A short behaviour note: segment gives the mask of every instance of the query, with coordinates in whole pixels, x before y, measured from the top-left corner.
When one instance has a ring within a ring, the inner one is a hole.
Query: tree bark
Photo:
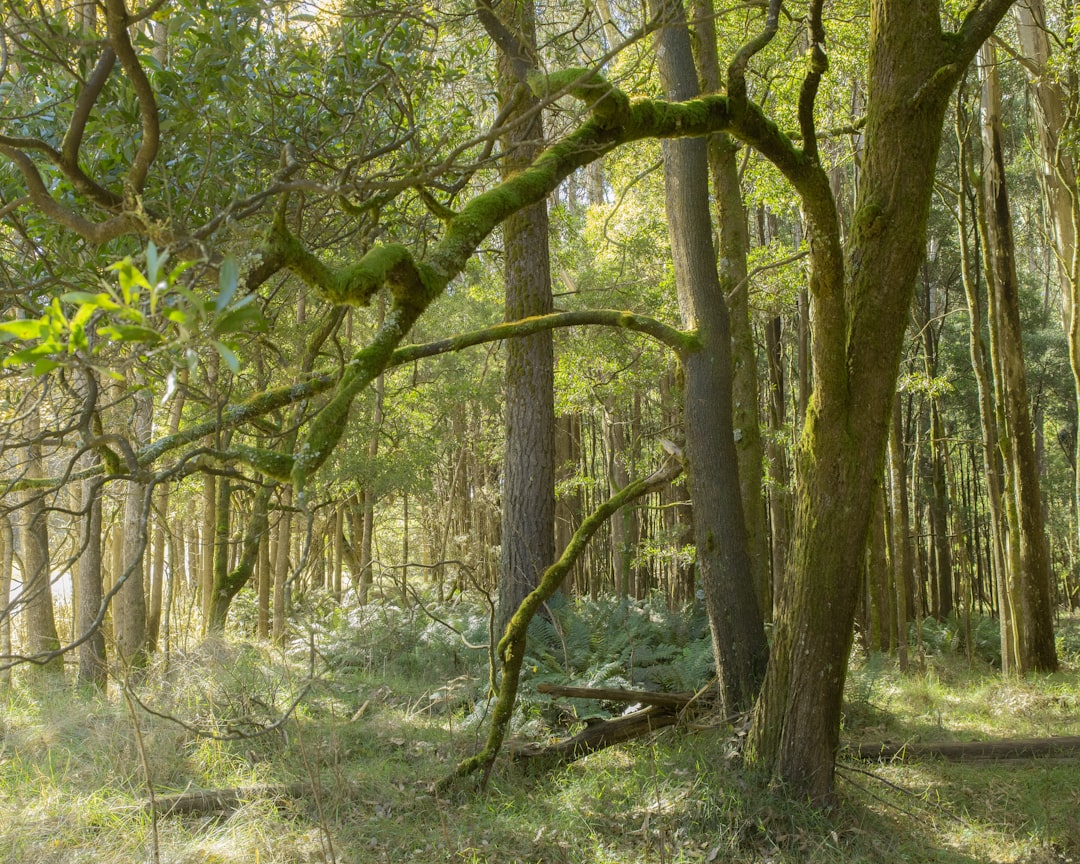
[[[505,449],[502,491],[502,533],[497,632],[501,632],[526,595],[536,587],[543,572],[554,560],[554,364],[551,332],[546,332],[508,341],[506,348],[505,395]],[[514,213],[502,223],[505,284],[505,319],[509,321],[552,312],[547,203],[543,200]],[[502,173],[506,178],[530,164],[542,150],[544,134],[538,98],[529,94],[511,116],[511,121],[532,110],[533,119],[518,123],[503,139]],[[536,49],[536,29],[534,0],[514,0],[505,4],[504,23],[529,52]],[[500,50],[498,68],[501,105],[509,104],[519,84],[511,58]]]
[[[997,315],[990,325],[997,331],[1006,425],[1003,435],[1012,441],[1010,451],[1014,458],[1013,487],[1005,492],[1014,497],[1019,520],[1021,611],[1024,620],[1021,628],[1019,656],[1021,671],[1053,671],[1058,667],[1053,629],[1049,556],[1044,527],[1041,493],[1034,448],[1032,423],[1028,400],[1019,311],[1019,285],[1015,265],[1010,207],[1005,178],[1005,160],[1000,113],[1000,92],[997,81],[995,50],[989,42],[980,52],[980,69],[983,79],[983,179],[987,209],[987,266],[992,273]]]
[[[107,680],[106,643],[103,625],[99,626],[96,622],[101,610],[103,595],[102,541],[102,485],[95,478],[81,480],[84,520],[83,551],[79,557],[76,577],[78,584],[75,629],[76,638],[89,637],[78,647],[78,681],[104,690]]]
[[[283,486],[281,494],[281,511],[277,527],[274,560],[272,637],[274,642],[279,643],[284,641],[286,618],[286,584],[289,577],[289,557],[292,511],[292,486]]]
[[[957,132],[959,157],[957,214],[962,278],[969,315],[969,353],[978,391],[983,472],[986,482],[990,527],[990,568],[998,594],[998,612],[1002,650],[1002,673],[1008,675],[1016,665],[1016,650],[1005,554],[1006,526],[1002,497],[995,390],[988,369],[988,360],[982,334],[984,321],[969,234],[969,203],[967,199],[971,173],[968,167],[968,144],[962,123],[961,110],[958,105],[957,118]]]
[[[663,141],[666,205],[677,292],[684,326],[697,329],[701,347],[686,357],[684,422],[697,557],[711,629],[722,698],[727,714],[745,710],[754,703],[768,660],[768,650],[747,543],[733,427],[731,350],[729,318],[717,270],[710,216],[706,142],[698,138]],[[655,34],[659,69],[666,96],[673,101],[689,100],[699,94],[682,0],[654,0],[651,9],[668,23]]]
[[[1075,392],[1080,405],[1080,247],[1077,242],[1077,232],[1080,227],[1080,187],[1078,183],[1075,151],[1062,142],[1062,134],[1076,129],[1075,101],[1070,115],[1068,96],[1051,68],[1051,48],[1043,0],[1019,0],[1014,7],[1018,37],[1026,61],[1024,65],[1028,75],[1036,126],[1038,153],[1041,159],[1039,179],[1047,209],[1061,285],[1062,318],[1066,333]],[[1080,471],[1074,471],[1073,506],[1080,504]],[[1076,436],[1072,461],[1076,465],[1077,446],[1080,436]]]
[[[149,498],[147,485],[136,476],[128,481],[123,504],[124,531],[121,564],[122,569],[118,577],[123,583],[114,597],[114,620],[117,657],[130,668],[144,665],[147,659],[145,564],[148,536]],[[133,382],[137,387],[131,395],[132,402],[130,425],[131,435],[135,450],[150,439],[153,405],[150,391],[139,387],[141,381],[137,376]]]
[[[715,133],[707,138],[708,160],[716,211],[719,291],[727,308],[731,350],[731,384],[732,420],[750,574],[757,593],[758,607],[764,618],[771,618],[772,594],[767,558],[769,553],[762,491],[764,454],[760,429],[756,349],[749,311],[749,291],[747,261],[750,239],[737,162],[740,144],[727,133]],[[714,0],[693,0],[693,13],[698,75],[702,92],[712,93],[721,91]]]
[[[0,518],[0,686],[11,687],[12,639],[11,622],[12,618],[11,592],[14,558],[14,532],[9,514],[2,514]]]
[[[772,647],[772,659],[748,735],[747,756],[795,793],[823,803],[831,798],[835,757],[839,746],[840,713],[858,591],[859,564],[865,548],[873,490],[882,469],[900,355],[913,292],[924,251],[927,221],[944,113],[951,93],[975,50],[1010,4],[993,1],[973,7],[958,35],[947,38],[941,32],[937,4],[871,0],[866,145],[847,254],[841,255],[836,210],[826,178],[817,164],[812,112],[816,76],[826,68],[823,30],[813,26],[811,70],[804,81],[801,120],[804,159],[786,169],[801,194],[810,242],[814,338],[811,345],[814,387],[798,449],[798,480],[795,529]]]
[[[39,658],[59,648],[59,640],[54,617],[48,513],[45,502],[45,492],[31,489],[24,493],[23,519],[21,527],[21,564],[23,617],[25,622],[26,652],[31,658]],[[40,430],[40,412],[44,406],[39,404],[31,406],[24,425],[29,442],[25,477],[32,480],[46,477],[42,448],[39,438]],[[37,674],[49,675],[63,673],[63,660],[60,655],[41,662],[36,660],[31,668]]]
[[[216,576],[207,623],[207,631],[223,635],[229,609],[233,599],[252,577],[259,555],[260,546],[268,529],[268,510],[274,487],[272,483],[260,487],[256,493],[251,512],[243,538],[239,559],[234,569]]]

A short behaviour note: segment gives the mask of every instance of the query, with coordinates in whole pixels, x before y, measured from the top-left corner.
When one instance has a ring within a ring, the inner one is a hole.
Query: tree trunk
[[[156,651],[161,623],[163,586],[165,578],[165,550],[170,544],[168,510],[170,491],[169,484],[163,482],[157,487],[154,497],[154,508],[156,515],[152,552],[151,575],[151,585],[146,627],[148,650],[151,654]],[[167,430],[166,434],[172,435],[178,431],[184,405],[188,374],[186,369],[180,372],[180,387],[175,394],[170,410]],[[175,562],[169,560],[169,567],[175,572]]]
[[[44,491],[31,489],[24,493],[23,521],[21,528],[22,551],[21,560],[22,591],[21,596],[24,610],[26,654],[34,658],[59,649],[59,641],[54,617],[48,518]],[[41,405],[35,405],[29,411],[26,421],[26,430],[29,443],[25,477],[31,481],[45,477],[42,449],[39,439]],[[43,662],[36,662],[30,667],[38,673],[62,673],[64,661],[60,655]]]
[[[7,688],[11,685],[12,634],[11,629],[11,593],[14,559],[14,532],[10,517],[7,513],[0,515],[0,609],[2,613],[0,617],[0,686]]]
[[[772,595],[767,563],[768,549],[762,488],[763,448],[758,410],[757,362],[754,336],[749,314],[747,266],[749,234],[736,157],[741,146],[727,133],[716,133],[707,138],[708,159],[716,211],[719,247],[718,274],[720,296],[727,307],[731,349],[731,386],[732,418],[750,575],[757,594],[758,607],[764,617],[771,617]],[[697,48],[697,68],[702,92],[713,93],[721,90],[713,0],[694,0],[692,17],[696,22],[694,42]]]
[[[943,38],[936,4],[873,0],[869,22],[870,52],[865,153],[846,260],[841,256],[836,211],[826,177],[817,163],[812,117],[803,112],[803,158],[786,169],[800,191],[810,240],[814,338],[811,345],[814,389],[798,449],[796,521],[788,569],[774,632],[772,660],[748,735],[747,755],[796,794],[821,802],[830,799],[839,737],[842,698],[858,591],[859,564],[865,548],[874,487],[881,474],[904,332],[925,243],[926,227],[943,118],[949,97],[988,25],[1007,10],[1007,3],[972,8],[964,38]],[[812,66],[802,92],[813,96],[815,71],[826,67],[823,32],[813,38]]]
[[[958,226],[962,277],[969,315],[969,354],[978,390],[983,470],[986,481],[990,524],[991,568],[999,599],[998,606],[1002,651],[1002,673],[1008,675],[1016,664],[1016,648],[1005,558],[1006,526],[1002,502],[1001,473],[998,461],[999,447],[993,384],[990,378],[985,346],[982,338],[983,317],[969,236],[967,189],[969,185],[968,148],[960,110],[958,106],[957,133],[960,158],[958,169],[959,192],[957,206]]]
[[[897,634],[897,653],[900,670],[906,673],[908,666],[908,641],[909,591],[914,579],[912,539],[907,491],[905,446],[903,438],[902,407],[901,399],[898,393],[894,398],[890,425],[889,454],[889,475],[891,495],[893,570]]]
[[[273,576],[270,553],[269,506],[267,506],[267,526],[260,538],[257,566],[258,591],[257,596],[257,637],[262,640],[268,638],[270,634],[270,603],[273,581]]]
[[[782,318],[778,315],[772,317],[765,328],[769,375],[769,418],[770,438],[767,448],[769,516],[771,531],[771,579],[773,600],[778,597],[785,567],[790,534],[789,523],[790,493],[787,449],[782,438],[786,419],[786,398],[783,363],[782,328]],[[763,611],[771,620],[773,610],[771,604],[769,609]]]
[[[1000,114],[1000,92],[997,82],[995,50],[989,42],[980,52],[980,70],[983,77],[983,177],[987,207],[988,272],[992,272],[997,314],[991,323],[998,335],[1006,424],[1003,437],[1011,439],[1014,458],[1013,487],[1006,492],[1014,497],[1019,517],[1021,608],[1024,621],[1021,629],[1020,660],[1021,671],[1054,671],[1057,667],[1050,594],[1051,578],[1025,373],[1019,311],[1019,286],[1015,266],[1011,217],[1005,178],[1005,162]]]
[[[1043,0],[1020,0],[1013,7],[1021,49],[1025,56],[1036,126],[1038,152],[1042,162],[1039,178],[1046,205],[1061,284],[1062,316],[1069,348],[1069,357],[1076,396],[1080,405],[1080,247],[1077,243],[1077,230],[1080,225],[1080,196],[1074,150],[1061,142],[1062,134],[1070,123],[1076,129],[1075,103],[1070,116],[1069,100],[1051,68],[1051,45],[1048,34]],[[1073,507],[1080,503],[1080,471],[1073,471]],[[1080,436],[1076,436],[1072,461],[1076,465],[1076,448]],[[1080,533],[1080,519],[1076,527]]]
[[[102,539],[102,485],[96,478],[81,480],[84,520],[83,549],[78,561],[76,577],[78,587],[75,626],[75,638],[89,637],[78,647],[78,679],[80,683],[92,685],[103,691],[107,682],[106,645],[103,623],[99,626],[97,622],[103,599]]]
[[[685,358],[685,431],[697,555],[711,628],[724,710],[730,714],[750,708],[757,693],[768,661],[768,650],[747,544],[732,420],[731,342],[728,315],[717,270],[710,217],[706,142],[700,139],[680,139],[663,142],[666,206],[678,298],[684,326],[697,328],[701,347]],[[682,0],[654,0],[652,10],[670,23],[656,33],[659,71],[666,95],[675,102],[693,98],[699,94]]]
[[[497,632],[502,632],[513,614],[554,559],[554,370],[551,332],[547,331],[507,342],[505,382],[505,449],[502,494],[503,520]],[[548,238],[549,222],[545,200],[516,212],[502,223],[505,269],[505,319],[511,321],[552,311]],[[542,148],[544,134],[538,100],[530,94],[511,115],[511,121],[532,110],[532,120],[521,122],[503,137],[502,176],[508,177],[531,163]],[[505,24],[530,51],[536,48],[536,26],[533,0],[514,0],[504,5]],[[498,65],[500,103],[506,106],[518,85],[510,59],[500,50]]]
[[[287,485],[281,488],[281,511],[277,528],[274,554],[273,605],[272,635],[274,642],[281,643],[284,639],[286,619],[286,584],[290,574],[289,565],[289,556],[292,513],[292,487]]]
[[[145,561],[148,542],[148,521],[150,504],[147,485],[136,478],[128,481],[123,504],[124,529],[120,579],[124,581],[114,599],[114,619],[116,650],[119,659],[128,666],[137,667],[144,665],[147,659]],[[150,390],[139,388],[141,376],[136,375],[133,382],[136,387],[131,396],[132,404],[129,428],[134,450],[150,440],[153,406]]]
[[[227,573],[216,574],[214,588],[207,623],[208,632],[220,634],[224,633],[228,612],[233,599],[250,579],[254,572],[262,540],[268,529],[268,510],[274,487],[272,483],[260,487],[256,494],[243,538],[241,551],[235,567]],[[227,547],[228,535],[227,515],[230,509],[219,505],[218,513],[226,513],[225,536],[223,546]],[[227,490],[228,484],[223,482],[221,486]],[[228,495],[227,491],[222,493],[222,500]]]

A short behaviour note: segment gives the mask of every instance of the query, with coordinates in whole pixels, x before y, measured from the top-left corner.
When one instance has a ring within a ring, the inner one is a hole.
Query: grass
[[[160,860],[169,864],[299,864],[303,862],[530,862],[586,864],[625,862],[1017,862],[1023,864],[1080,861],[1080,791],[1076,760],[1045,760],[994,765],[930,762],[871,765],[843,762],[838,772],[839,805],[825,815],[767,788],[724,757],[729,730],[670,730],[545,773],[499,760],[484,795],[469,786],[442,794],[435,784],[477,746],[483,713],[484,655],[449,642],[420,617],[382,612],[383,620],[344,621],[299,639],[288,653],[242,644],[212,643],[152,674],[138,693],[149,706],[219,735],[271,722],[300,695],[312,667],[319,673],[289,720],[273,733],[234,741],[210,740],[166,719],[138,713],[147,758],[158,795],[190,788],[262,786],[305,780],[312,791],[298,799],[259,794],[231,814],[161,818],[157,825]],[[122,700],[74,692],[69,686],[35,693],[18,683],[0,704],[0,862],[140,862],[153,860],[154,825],[144,809],[147,787],[132,723]],[[1080,734],[1080,673],[1073,653],[1060,674],[1004,681],[988,666],[945,650],[924,656],[917,671],[902,676],[887,656],[853,657],[844,720],[844,740],[930,740]],[[519,727],[538,733],[558,714],[539,700],[524,706]]]

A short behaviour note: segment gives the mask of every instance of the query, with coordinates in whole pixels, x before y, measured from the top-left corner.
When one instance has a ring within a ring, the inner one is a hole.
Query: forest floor
[[[837,772],[838,805],[826,815],[767,789],[731,763],[731,728],[671,729],[542,773],[500,759],[483,794],[472,781],[442,792],[437,783],[478,746],[482,731],[483,651],[457,652],[437,640],[425,643],[386,618],[365,630],[366,652],[300,638],[287,655],[241,643],[209,643],[173,657],[132,692],[145,707],[114,688],[109,700],[63,687],[33,690],[22,680],[0,702],[0,863],[284,864],[288,862],[537,862],[591,864],[614,862],[1026,862],[1080,862],[1080,758],[961,763],[932,760],[881,765],[842,759]],[[1080,735],[1080,620],[1065,619],[1059,631],[1062,672],[1023,680],[1004,680],[984,661],[967,659],[947,637],[926,648],[906,675],[887,656],[855,654],[849,679],[843,740],[942,741]],[[150,785],[158,797],[199,789],[244,789],[236,806],[218,811],[154,817],[146,805]],[[518,733],[535,736],[567,711],[527,695]],[[295,711],[272,731],[250,737],[295,703]]]

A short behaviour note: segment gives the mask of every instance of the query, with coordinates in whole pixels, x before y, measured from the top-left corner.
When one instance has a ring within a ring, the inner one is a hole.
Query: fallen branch
[[[538,693],[573,698],[584,698],[629,704],[640,703],[644,705],[661,706],[672,708],[683,708],[695,699],[696,694],[692,692],[671,692],[647,691],[617,688],[603,688],[568,686],[544,683],[537,686]]]
[[[234,811],[246,802],[260,798],[302,798],[311,791],[311,784],[305,781],[286,784],[239,787],[227,789],[193,790],[171,795],[156,795],[155,800],[145,802],[142,806],[143,812],[150,814],[156,809],[158,816],[183,815],[214,815]]]
[[[670,707],[654,705],[639,711],[613,719],[591,722],[580,732],[571,738],[546,744],[530,743],[510,744],[510,756],[515,759],[527,759],[548,758],[564,761],[573,761],[596,751],[643,736],[662,728],[674,725],[681,720],[681,712]]]
[[[1005,739],[992,741],[901,743],[887,741],[862,743],[848,748],[847,752],[858,759],[870,761],[881,760],[908,761],[935,757],[952,761],[980,761],[1041,758],[1067,756],[1080,758],[1080,736],[1061,736],[1048,738],[1028,739]]]

